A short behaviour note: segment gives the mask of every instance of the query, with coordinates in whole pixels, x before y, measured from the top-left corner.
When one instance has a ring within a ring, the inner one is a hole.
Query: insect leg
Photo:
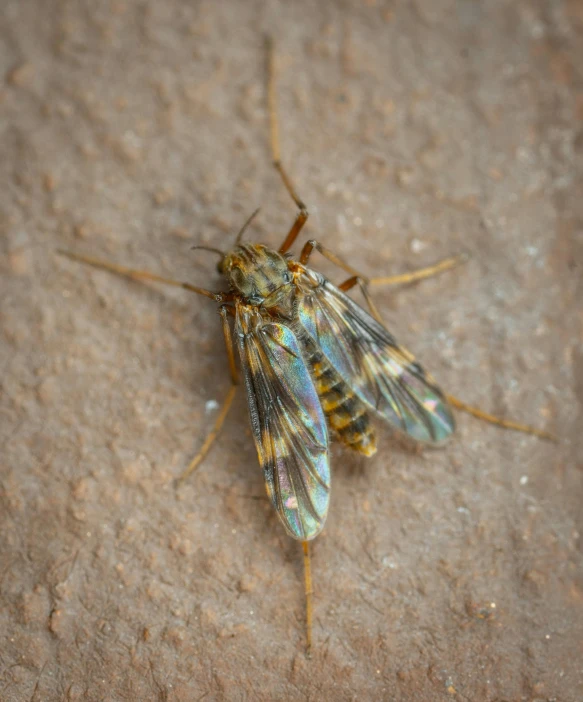
[[[306,605],[306,656],[309,658],[311,654],[312,640],[312,628],[313,606],[312,599],[313,593],[311,571],[311,564],[309,542],[304,540],[302,543],[304,558],[305,593]]]
[[[341,291],[345,292],[351,289],[355,286],[362,283],[362,279],[358,276],[352,276],[340,284],[339,283],[338,287]]]
[[[372,285],[383,284],[390,285],[405,284],[414,282],[434,276],[458,266],[468,260],[467,254],[460,255],[446,258],[431,266],[426,267],[406,273],[390,276],[371,278],[368,282]]]
[[[336,254],[329,249],[325,247],[319,242],[315,240],[308,240],[303,247],[300,256],[300,262],[303,266],[307,263],[314,250],[315,249],[326,258],[339,267],[354,276],[363,280],[367,280],[366,276],[361,275],[358,271],[351,266]]]
[[[237,390],[238,382],[238,375],[235,363],[234,351],[230,326],[227,318],[230,308],[223,304],[219,309],[221,316],[224,336],[227,352],[232,384],[226,397],[212,429],[206,438],[201,448],[192,460],[182,475],[178,478],[177,483],[183,483],[198,467],[208,453],[219,434],[230,409]]]
[[[228,294],[222,293],[216,293],[185,282],[175,281],[144,270],[133,269],[92,257],[74,253],[69,251],[58,249],[57,253],[70,259],[79,262],[126,277],[137,280],[147,280],[185,289],[195,293],[200,294],[216,301],[221,302],[229,299]]]
[[[358,284],[372,313],[372,314],[378,322],[384,326],[384,323],[378,310],[368,290],[369,279],[359,273],[342,259],[334,253],[315,240],[308,240],[303,248],[300,257],[300,263],[304,266],[315,249],[334,264],[346,271],[352,274],[350,278],[343,282],[339,287],[341,290],[346,291]]]
[[[279,249],[279,253],[284,253],[290,249],[308,219],[307,207],[297,194],[291,180],[282,165],[279,138],[279,127],[277,115],[276,84],[276,78],[275,55],[273,41],[269,36],[267,42],[268,107],[270,126],[270,143],[273,165],[278,172],[288,193],[295,203],[299,210],[297,217]]]
[[[373,300],[367,285],[368,281],[359,276],[352,276],[338,286],[339,289],[345,292],[357,285],[359,286],[364,297],[367,303],[372,315],[380,324],[385,325],[380,313]]]
[[[445,397],[451,406],[467,413],[483,421],[508,429],[536,436],[542,439],[558,443],[558,438],[552,434],[543,430],[536,429],[536,428],[509,420],[497,417],[478,408],[467,404],[451,394],[445,394]]]
[[[217,438],[221,430],[230,409],[237,390],[237,385],[231,385],[220,412],[212,429],[207,436],[201,448],[192,460],[185,471],[177,480],[178,485],[186,481],[190,476],[199,466],[208,453],[214,442]]]
[[[402,274],[391,276],[379,277],[367,279],[360,275],[356,274],[339,285],[340,290],[346,291],[358,284],[360,279],[362,285],[363,280],[369,285],[385,284],[390,285],[405,284],[414,282],[434,276],[458,266],[467,261],[469,257],[463,254],[457,256],[446,258],[433,265]],[[328,251],[324,255],[338,265],[348,271],[348,266],[339,260],[337,256]],[[321,249],[314,245],[307,252],[308,257],[311,253],[313,248]]]
[[[292,226],[279,250],[282,254],[288,251],[291,247],[308,219],[308,214],[307,210],[300,210]]]

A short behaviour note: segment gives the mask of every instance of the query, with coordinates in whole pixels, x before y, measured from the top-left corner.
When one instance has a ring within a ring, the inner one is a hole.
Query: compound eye
[[[293,274],[289,270],[285,272],[283,277],[285,285],[286,284],[288,284],[292,282],[293,280]]]

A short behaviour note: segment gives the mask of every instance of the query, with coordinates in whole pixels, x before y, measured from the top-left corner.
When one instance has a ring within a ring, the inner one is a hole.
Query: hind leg
[[[239,380],[235,362],[234,350],[231,331],[227,317],[230,309],[232,313],[232,308],[223,305],[220,309],[224,336],[228,359],[232,384],[224,401],[213,427],[207,436],[200,449],[191,461],[182,475],[178,478],[177,483],[181,484],[198,468],[210,450],[219,435],[233,402],[237,389]]]
[[[179,287],[204,296],[219,302],[223,302],[229,300],[233,296],[228,293],[213,292],[187,283],[174,280],[143,270],[130,268],[92,257],[74,253],[69,251],[58,249],[56,253],[72,260],[78,262],[125,277],[135,280],[140,280],[156,282],[175,287]]]

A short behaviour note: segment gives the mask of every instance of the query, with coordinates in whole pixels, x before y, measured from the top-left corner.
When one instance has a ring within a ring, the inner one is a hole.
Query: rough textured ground
[[[583,698],[582,460],[583,341],[582,293],[583,13],[579,0],[258,2],[3,0],[0,9],[0,276],[0,534],[0,698],[3,702],[69,700],[393,700],[574,701]],[[308,230],[371,275],[409,270],[464,250],[472,260],[454,272],[400,291],[379,289],[375,296],[390,326],[450,391],[489,410],[550,429],[563,438],[559,446],[491,427],[460,414],[458,435],[444,451],[412,452],[381,429],[379,453],[367,462],[334,447],[334,491],[327,528],[314,546],[315,648],[311,662],[304,658],[302,567],[299,546],[285,536],[267,502],[248,427],[244,398],[239,397],[222,438],[196,476],[178,492],[173,484],[211,425],[229,384],[218,317],[212,302],[177,291],[125,281],[53,256],[58,245],[210,286],[221,285],[213,257],[189,249],[195,241],[225,246],[253,208],[263,206],[251,235],[277,245],[295,214],[268,161],[263,31],[278,39],[283,150],[287,163],[312,213]]]

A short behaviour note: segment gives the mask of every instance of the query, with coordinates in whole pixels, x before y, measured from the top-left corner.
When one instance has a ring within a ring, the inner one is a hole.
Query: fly
[[[135,279],[178,286],[218,302],[232,384],[211,432],[180,480],[184,480],[196,470],[218,436],[240,384],[239,366],[248,403],[252,433],[269,498],[286,532],[303,545],[305,573],[307,653],[312,645],[312,586],[309,542],[323,530],[330,502],[330,444],[332,436],[361,455],[370,456],[378,450],[373,420],[380,420],[419,443],[434,445],[445,442],[456,429],[452,408],[462,409],[485,421],[552,440],[551,434],[493,416],[444,393],[436,382],[386,328],[368,290],[371,284],[401,284],[427,278],[459,265],[464,257],[450,257],[435,265],[398,276],[368,279],[319,242],[308,239],[297,258],[289,253],[308,220],[308,209],[296,192],[281,162],[276,108],[274,51],[268,42],[268,93],[273,163],[299,212],[278,249],[259,243],[243,243],[243,236],[257,211],[246,222],[229,252],[203,246],[220,256],[219,269],[226,279],[226,291],[218,292],[70,252],[59,251],[71,259]],[[308,265],[315,250],[349,275],[338,286]],[[355,287],[361,288],[368,311],[346,294]]]

